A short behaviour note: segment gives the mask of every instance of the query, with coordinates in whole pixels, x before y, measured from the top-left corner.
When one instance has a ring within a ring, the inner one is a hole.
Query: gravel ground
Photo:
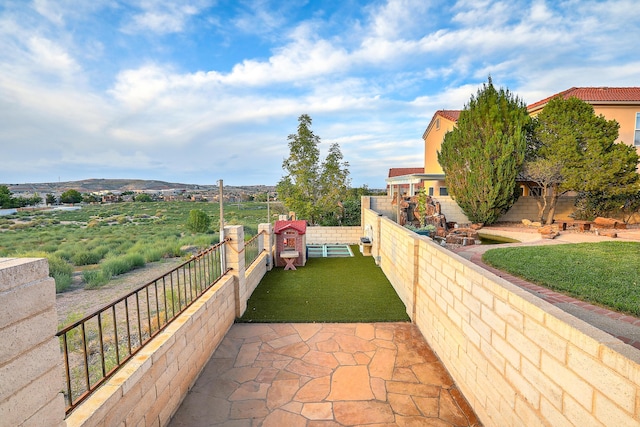
[[[69,323],[67,319],[71,316],[83,317],[94,312],[136,288],[143,285],[160,276],[182,263],[185,259],[179,258],[174,258],[148,264],[144,267],[119,276],[103,287],[91,290],[85,290],[81,274],[75,274],[71,290],[57,295],[56,302],[59,326]]]

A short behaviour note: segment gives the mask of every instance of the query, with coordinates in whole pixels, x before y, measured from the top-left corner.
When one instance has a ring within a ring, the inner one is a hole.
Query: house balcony
[[[261,250],[255,262],[245,268],[242,227],[228,227],[226,258],[231,269],[70,413],[65,416],[64,361],[56,335],[55,290],[45,259],[0,259],[0,330],[5,344],[0,354],[0,420],[8,425],[61,426],[140,425],[197,425],[195,416],[218,416],[225,412],[230,418],[206,422],[247,424],[246,413],[264,425],[312,425],[330,421],[346,425],[370,423],[372,419],[401,425],[413,416],[440,416],[451,425],[519,426],[540,425],[638,425],[640,421],[640,352],[451,252],[407,230],[371,208],[371,199],[364,197],[361,229],[349,230],[344,242],[357,244],[363,235],[371,239],[372,268],[381,268],[404,305],[411,322],[386,324],[239,324],[233,322],[246,310],[248,298],[272,264],[271,251]],[[434,363],[441,363],[443,369],[433,370]],[[266,225],[265,236],[273,234]]]

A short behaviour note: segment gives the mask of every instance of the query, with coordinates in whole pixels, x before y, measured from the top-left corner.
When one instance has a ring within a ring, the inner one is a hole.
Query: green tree
[[[338,144],[333,144],[330,148],[327,157],[323,163],[319,166],[320,154],[318,146],[320,139],[310,128],[312,123],[311,117],[305,114],[299,117],[298,132],[288,136],[290,155],[283,162],[282,166],[286,174],[279,182],[276,188],[279,198],[290,211],[295,211],[298,217],[306,219],[312,224],[317,224],[323,219],[341,212],[342,208],[341,203],[346,195],[349,181],[348,163],[343,161],[343,157]]]
[[[325,219],[336,218],[338,225],[342,224],[345,214],[345,210],[343,202],[346,198],[350,183],[348,166],[348,162],[343,161],[343,156],[340,150],[339,144],[333,143],[330,147],[326,158],[322,165],[319,183],[321,191],[319,200],[321,211],[320,215]]]
[[[187,229],[193,233],[204,233],[208,230],[211,223],[211,219],[205,212],[200,209],[194,209],[189,212],[189,216],[188,220],[186,224]]]
[[[57,200],[54,194],[49,193],[47,194],[46,195],[46,204],[51,205],[52,205],[56,204]]]
[[[76,190],[72,189],[66,191],[61,194],[60,198],[60,202],[63,203],[67,203],[71,204],[80,203],[83,199],[81,193]]]
[[[617,200],[632,196],[640,190],[638,186],[639,175],[636,171],[638,156],[635,148],[622,143],[617,143],[619,124],[614,120],[608,120],[595,114],[593,106],[574,97],[565,100],[561,97],[556,97],[548,102],[536,119],[535,129],[527,155],[526,178],[542,187],[548,210],[546,217],[547,224],[552,224],[558,197],[569,191],[575,191],[588,201],[587,205],[606,205],[609,199]],[[537,164],[552,164],[553,178],[546,181],[528,172]]]
[[[135,196],[134,199],[135,202],[151,202],[153,201],[152,197],[148,194],[144,193],[142,193]]]
[[[495,90],[490,77],[488,82],[473,96],[460,114],[456,128],[446,134],[437,158],[446,175],[446,183],[450,194],[472,222],[490,224],[494,222],[513,205],[519,194],[516,184],[516,178],[521,169],[527,145],[527,138],[531,122],[525,103],[506,89]]]
[[[6,185],[0,185],[0,208],[4,208],[6,209],[19,207],[18,201],[14,198],[12,193]]]

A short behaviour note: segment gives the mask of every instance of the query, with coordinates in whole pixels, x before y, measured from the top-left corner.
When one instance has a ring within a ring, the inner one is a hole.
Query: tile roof
[[[279,234],[286,229],[293,228],[301,234],[305,234],[306,232],[307,220],[297,220],[291,221],[283,220],[279,220],[275,222],[274,231],[275,234]]]
[[[389,169],[389,172],[388,177],[390,178],[398,176],[401,176],[415,174],[420,174],[424,173],[424,167],[414,167],[410,168],[393,168]]]
[[[529,111],[536,110],[547,104],[550,99],[561,96],[565,99],[572,97],[576,97],[582,100],[593,104],[604,103],[626,103],[624,102],[640,103],[640,87],[574,87],[529,105],[528,108]]]
[[[461,110],[439,110],[437,111],[436,111],[435,115],[439,115],[452,121],[457,122],[458,119],[460,114]]]

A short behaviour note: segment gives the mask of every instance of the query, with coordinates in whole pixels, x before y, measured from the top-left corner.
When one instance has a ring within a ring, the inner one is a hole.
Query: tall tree
[[[289,157],[284,160],[282,166],[286,174],[279,182],[276,188],[280,199],[289,210],[296,212],[297,217],[306,219],[312,224],[317,224],[323,217],[339,208],[340,203],[345,196],[348,185],[348,163],[343,161],[342,154],[337,143],[331,146],[326,160],[320,165],[320,152],[318,147],[321,139],[311,131],[312,118],[304,113],[298,119],[298,132],[288,136],[288,143],[290,151]]]
[[[326,219],[335,218],[340,226],[345,215],[343,202],[346,198],[350,183],[348,166],[348,162],[343,161],[343,156],[340,150],[339,144],[335,143],[330,146],[326,159],[322,165],[319,184],[321,189],[320,196],[320,205],[322,209],[321,215]]]
[[[460,114],[456,128],[446,134],[437,158],[445,173],[448,191],[470,220],[475,223],[491,224],[512,206],[519,194],[516,184],[516,179],[523,163],[531,121],[525,103],[506,89],[496,90],[490,77],[487,83],[473,96]]]
[[[66,203],[73,204],[82,202],[83,198],[81,194],[81,193],[76,190],[72,189],[71,189],[62,193],[60,197],[60,202],[62,203]]]
[[[565,100],[560,96],[549,101],[537,118],[533,139],[527,155],[527,166],[525,172],[531,169],[530,165],[541,164],[553,164],[556,171],[555,178],[546,182],[531,174],[526,174],[527,178],[543,188],[548,208],[546,219],[547,224],[552,224],[558,197],[569,191],[576,191],[584,196],[598,199],[604,201],[611,198],[634,194],[638,192],[638,174],[636,170],[638,158],[635,148],[622,143],[617,143],[619,124],[614,120],[608,120],[595,114],[593,106],[574,97]]]

